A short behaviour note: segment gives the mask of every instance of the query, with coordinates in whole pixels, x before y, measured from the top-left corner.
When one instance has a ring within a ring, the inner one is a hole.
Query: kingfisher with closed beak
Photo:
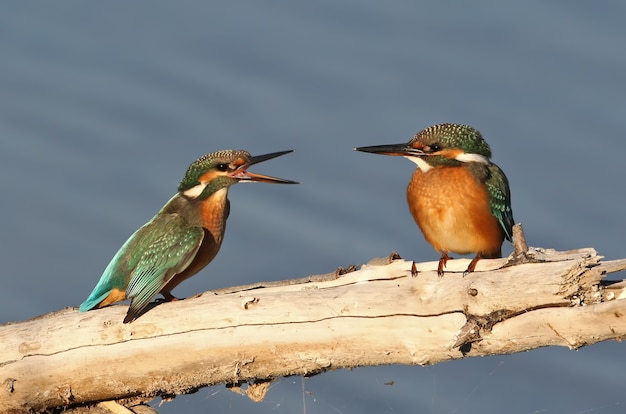
[[[152,219],[133,234],[122,246],[106,268],[99,281],[86,301],[80,305],[79,311],[83,312],[127,299],[131,300],[129,309],[123,323],[129,323],[136,319],[159,292],[168,301],[177,299],[170,292],[180,283],[198,272],[213,260],[220,249],[230,208],[228,192],[230,186],[239,182],[260,182],[294,184],[298,182],[249,172],[248,168],[253,165],[289,153],[293,150],[254,156],[243,150],[224,150],[207,154],[191,164],[179,186],[178,191]]]
[[[405,157],[417,165],[407,189],[407,199],[412,216],[426,239],[441,255],[438,265],[438,275],[442,277],[450,252],[464,255],[474,253],[474,257],[464,274],[473,272],[478,261],[482,258],[498,258],[502,256],[501,249],[504,239],[512,240],[513,219],[509,184],[504,172],[495,164],[490,161],[491,150],[479,131],[468,125],[446,123],[432,126],[419,132],[406,144],[383,145],[355,148],[355,150],[372,153]]]

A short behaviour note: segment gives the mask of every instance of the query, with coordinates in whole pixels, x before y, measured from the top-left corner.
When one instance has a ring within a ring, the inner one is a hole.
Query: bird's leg
[[[179,299],[177,298],[170,293],[172,292],[161,292],[162,296],[163,296],[165,301],[168,302],[172,301],[176,301]]]
[[[437,273],[440,278],[444,275],[444,270],[443,270],[446,265],[447,261],[451,259],[450,258],[447,254],[447,252],[443,252],[438,264],[438,266]]]
[[[482,257],[480,253],[478,253],[471,261],[468,266],[468,268],[464,271],[463,276],[464,277],[469,274],[469,273],[474,272],[476,266],[478,262]]]

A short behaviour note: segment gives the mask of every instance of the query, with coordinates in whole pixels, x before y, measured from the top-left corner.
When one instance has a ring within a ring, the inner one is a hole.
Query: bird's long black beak
[[[286,150],[288,151],[283,151],[250,157],[250,161],[238,168],[233,176],[233,177],[238,178],[241,182],[252,181],[272,183],[291,184],[299,184],[299,182],[265,175],[254,173],[246,170],[251,166],[280,156],[289,153],[293,152],[293,150]]]
[[[391,144],[361,147],[353,148],[357,151],[378,154],[396,156],[423,156],[427,154],[423,151],[415,148],[406,143],[400,144]]]

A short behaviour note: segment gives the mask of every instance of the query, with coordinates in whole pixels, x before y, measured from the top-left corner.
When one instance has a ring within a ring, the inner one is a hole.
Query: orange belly
[[[416,170],[407,189],[407,197],[410,210],[417,224],[423,233],[426,240],[440,253],[453,252],[459,254],[477,253],[486,258],[501,257],[501,250],[504,234],[499,222],[490,212],[489,199],[486,188],[463,167],[440,167],[431,169],[424,173],[420,169]]]

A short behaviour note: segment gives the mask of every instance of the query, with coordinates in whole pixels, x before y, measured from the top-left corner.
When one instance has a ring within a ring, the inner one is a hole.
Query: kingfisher
[[[277,152],[256,156],[242,150],[223,150],[204,155],[191,164],[178,187],[178,191],[152,219],[136,231],[122,246],[105,269],[99,281],[88,298],[79,306],[79,311],[83,312],[127,299],[131,301],[124,323],[134,321],[158,293],[162,294],[166,301],[177,300],[170,291],[184,280],[194,275],[211,262],[218,252],[223,240],[226,222],[230,209],[228,194],[230,186],[239,182],[260,182],[290,184],[299,184],[295,181],[258,174],[248,171],[249,166],[289,153],[294,150]]]
[[[407,199],[410,212],[425,238],[441,255],[438,265],[438,275],[442,277],[450,252],[463,255],[475,253],[464,275],[474,271],[477,263],[481,258],[500,258],[503,239],[512,240],[512,227],[514,223],[508,179],[500,167],[490,161],[491,149],[478,130],[469,125],[446,123],[431,126],[415,134],[408,143],[361,147],[354,150],[371,153],[404,157],[418,165],[407,188]]]

